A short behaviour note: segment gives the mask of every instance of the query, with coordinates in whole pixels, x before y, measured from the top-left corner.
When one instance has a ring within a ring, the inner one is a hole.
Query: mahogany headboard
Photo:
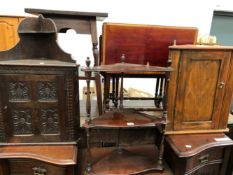
[[[126,58],[126,62],[131,63],[142,64],[146,64],[148,61],[150,65],[159,66],[166,66],[168,57],[168,46],[173,45],[175,39],[177,45],[182,44],[195,44],[197,39],[198,29],[193,27],[176,27],[168,26],[146,25],[134,24],[112,23],[104,23],[103,26],[102,40],[101,47],[102,47],[101,54],[101,64],[109,64],[118,63],[122,54],[125,54]]]

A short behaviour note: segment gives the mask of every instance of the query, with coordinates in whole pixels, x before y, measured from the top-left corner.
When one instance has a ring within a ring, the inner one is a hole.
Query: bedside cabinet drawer
[[[164,150],[165,158],[173,171],[174,175],[225,175],[226,169],[226,165],[228,161],[230,152],[229,154],[230,149],[233,144],[233,141],[224,134],[222,133],[211,133],[209,134],[193,134],[167,135],[165,138]]]
[[[215,148],[211,148],[204,151],[192,157],[188,158],[187,157],[186,172],[190,171],[194,169],[198,169],[206,165],[211,164],[222,163],[223,161],[223,153],[224,151],[222,147],[219,147]]]
[[[49,164],[39,161],[35,160],[21,159],[10,159],[9,161],[8,159],[10,175],[73,175],[73,166],[60,166]]]
[[[0,155],[1,159],[0,160],[0,175],[74,175],[76,170],[77,158],[77,146],[73,143],[68,144],[64,144],[58,145],[53,144],[43,145],[44,144],[36,145],[10,145],[12,144],[5,145],[1,145],[0,150],[1,148]]]
[[[210,164],[212,165],[207,165],[197,169],[198,170],[196,170],[189,172],[185,173],[185,175],[219,175],[219,171],[221,166],[220,165],[222,164]]]

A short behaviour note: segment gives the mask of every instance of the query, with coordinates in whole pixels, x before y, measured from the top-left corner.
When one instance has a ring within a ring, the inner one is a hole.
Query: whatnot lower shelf
[[[160,150],[161,145],[157,147],[158,146],[153,145],[148,147],[142,146],[127,147],[121,148],[120,144],[119,135],[116,141],[118,146],[114,148],[109,152],[100,156],[97,155],[106,149],[101,147],[98,151],[90,146],[91,134],[90,129],[118,129],[151,128],[155,128],[159,126],[165,126],[166,122],[166,117],[161,113],[158,115],[152,115],[147,112],[124,109],[116,109],[112,111],[107,112],[100,116],[90,120],[86,122],[83,126],[87,132],[87,159],[89,159],[87,164],[86,169],[87,174],[91,175],[98,174],[105,175],[109,174],[114,175],[127,175],[143,173],[156,170],[157,171],[163,171],[162,152],[158,150]]]
[[[155,146],[151,145],[144,145],[140,146],[136,146],[126,147],[124,149],[116,148],[92,148],[91,151],[91,155],[92,159],[91,164],[91,171],[87,173],[92,175],[96,174],[107,175],[107,174],[116,175],[126,175],[144,173],[154,171],[162,171],[164,166],[160,166],[162,165],[158,163],[158,150]]]
[[[107,112],[100,116],[93,119],[89,122],[86,123],[82,126],[85,128],[128,128],[147,127],[154,127],[158,125],[165,124],[166,124],[166,118],[161,115],[150,115],[146,113],[132,110],[115,110],[113,111]]]

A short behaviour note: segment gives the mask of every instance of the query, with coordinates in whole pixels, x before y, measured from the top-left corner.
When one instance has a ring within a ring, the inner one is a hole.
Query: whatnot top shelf
[[[88,128],[128,128],[147,127],[154,127],[161,124],[166,124],[166,118],[163,116],[150,115],[145,113],[133,110],[129,110],[125,109],[123,110],[115,110],[108,112],[107,112],[100,116],[93,119],[89,122],[84,124],[83,127]]]
[[[82,68],[81,70],[87,72],[100,72],[117,73],[140,73],[155,72],[153,73],[160,72],[170,72],[174,70],[170,67],[167,67],[151,66],[149,64],[145,65],[137,64],[126,63],[122,62],[124,63],[119,63],[108,65],[103,65],[99,66],[91,67]]]

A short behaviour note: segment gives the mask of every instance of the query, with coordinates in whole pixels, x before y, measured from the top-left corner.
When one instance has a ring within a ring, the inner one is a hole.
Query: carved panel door
[[[2,92],[2,102],[4,126],[7,142],[21,142],[60,141],[64,136],[65,121],[63,112],[64,112],[64,105],[61,104],[64,99],[64,77],[61,75],[20,75],[13,74],[9,75],[4,75],[0,76],[1,86]]]
[[[221,112],[222,102],[224,94],[225,85],[227,78],[230,60],[230,52],[206,51],[183,51],[181,56],[179,72],[177,95],[176,99],[175,116],[175,130],[182,130],[189,129],[187,130],[204,129],[214,129],[218,128],[219,121],[221,117]]]

